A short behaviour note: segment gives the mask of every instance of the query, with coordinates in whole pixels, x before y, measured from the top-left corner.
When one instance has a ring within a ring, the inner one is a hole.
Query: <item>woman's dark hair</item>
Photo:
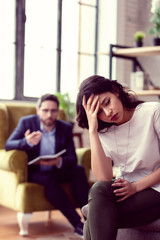
[[[57,97],[55,95],[51,94],[46,94],[42,95],[38,100],[37,103],[37,107],[40,108],[42,104],[42,102],[46,101],[49,100],[47,101],[52,101],[57,103],[57,107],[59,107],[59,101]]]
[[[89,98],[92,94],[98,95],[96,94],[101,94],[105,92],[118,93],[119,98],[123,105],[126,109],[132,109],[134,108],[139,104],[143,102],[138,100],[134,97],[136,96],[126,91],[126,89],[119,83],[115,80],[110,80],[98,75],[93,75],[82,82],[80,86],[79,91],[77,98],[76,104],[77,116],[77,121],[79,126],[83,128],[87,128],[88,130],[88,122],[87,118],[86,113],[82,104],[84,94],[86,98],[87,102]],[[98,119],[98,131],[111,127],[114,123],[108,123]]]

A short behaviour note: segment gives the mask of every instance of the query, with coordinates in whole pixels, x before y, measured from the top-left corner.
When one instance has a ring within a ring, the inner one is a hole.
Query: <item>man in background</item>
[[[28,155],[28,162],[39,156],[48,155],[52,155],[66,148],[66,151],[63,155],[48,161],[40,159],[39,164],[32,164],[28,166],[28,181],[40,184],[44,186],[47,199],[58,209],[63,213],[75,229],[75,233],[76,233],[83,237],[83,224],[80,217],[64,191],[61,187],[60,184],[64,182],[71,182],[75,199],[79,207],[82,208],[88,201],[88,194],[89,186],[83,166],[77,165],[77,160],[72,133],[72,126],[67,122],[57,119],[59,111],[59,102],[56,96],[51,94],[44,94],[38,101],[37,110],[37,114],[26,116],[21,118],[17,126],[9,138],[6,143],[6,150],[16,149],[25,151]]]

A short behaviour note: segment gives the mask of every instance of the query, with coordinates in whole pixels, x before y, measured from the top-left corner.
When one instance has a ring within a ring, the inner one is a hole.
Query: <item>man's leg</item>
[[[76,201],[79,207],[81,208],[86,204],[88,203],[88,197],[89,187],[90,189],[89,184],[86,177],[84,168],[82,166],[76,165],[72,170],[72,174],[71,172],[72,180],[71,178],[72,183],[73,191]]]
[[[80,217],[76,211],[74,207],[71,203],[63,189],[61,188],[60,184],[54,176],[54,173],[50,172],[42,172],[36,169],[32,169],[32,173],[33,174],[29,173],[29,181],[32,182],[38,183],[44,186],[45,188],[45,193],[48,200],[58,209],[62,212],[75,228],[80,221]]]
[[[88,196],[89,188],[89,184],[86,177],[84,168],[83,167],[79,165],[75,165],[75,166],[67,170],[65,170],[63,169],[56,172],[55,176],[58,182],[68,182],[72,184],[73,193],[76,201],[79,207],[81,208],[86,204],[88,203]]]
[[[86,177],[85,172],[83,167],[79,165],[75,165],[75,166],[69,169],[62,169],[56,172],[56,178],[58,182],[68,182],[72,184],[72,188],[75,199],[77,204],[79,208],[82,208],[83,205],[87,204],[88,200],[89,183],[88,182]],[[75,230],[75,232],[81,235],[83,234],[83,226],[82,222],[79,222],[76,227]]]

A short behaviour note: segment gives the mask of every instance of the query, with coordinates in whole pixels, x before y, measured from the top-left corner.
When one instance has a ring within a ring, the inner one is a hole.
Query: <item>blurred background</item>
[[[152,46],[152,36],[148,34],[149,27],[152,26],[150,19],[152,15],[151,10],[151,0],[86,0],[5,0],[0,0],[0,27],[1,31],[0,46],[0,81],[1,85],[0,90],[0,99],[33,101],[42,94],[48,92],[57,92],[68,93],[73,101],[75,101],[79,85],[82,80],[91,75],[98,74],[109,78],[109,44],[119,44],[134,47],[134,38],[133,36],[136,31],[144,31],[146,34],[144,41],[144,46]],[[112,74],[112,78],[124,82],[128,84],[130,79],[131,63],[122,59],[114,59]],[[158,64],[160,56],[142,57],[141,60],[155,84],[160,85],[159,79],[160,71]]]

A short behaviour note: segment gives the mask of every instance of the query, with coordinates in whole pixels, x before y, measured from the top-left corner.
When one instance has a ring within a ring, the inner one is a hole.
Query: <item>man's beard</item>
[[[48,127],[54,126],[55,124],[55,120],[51,119],[53,118],[49,118],[44,121],[42,121],[43,125],[47,126]]]

